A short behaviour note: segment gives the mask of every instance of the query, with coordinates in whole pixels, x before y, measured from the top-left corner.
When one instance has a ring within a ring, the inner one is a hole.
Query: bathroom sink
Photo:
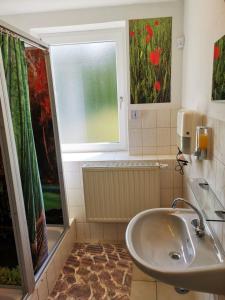
[[[203,292],[225,294],[225,286],[224,282],[225,274],[225,259],[223,251],[218,242],[214,240],[207,225],[204,237],[198,237],[191,223],[192,220],[198,217],[191,209],[180,209],[160,208],[158,209],[152,209],[144,211],[138,214],[132,219],[128,225],[126,233],[126,244],[131,255],[138,266],[145,272],[156,279],[175,286]]]

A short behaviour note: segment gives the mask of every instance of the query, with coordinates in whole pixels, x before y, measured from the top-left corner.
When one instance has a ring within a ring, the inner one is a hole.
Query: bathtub
[[[64,227],[62,226],[51,226],[47,225],[47,230],[48,246],[48,250],[50,254],[52,250],[56,243],[59,239],[64,230]],[[0,299],[1,300],[1,297]]]
[[[21,300],[23,295],[21,290],[19,289],[15,289],[11,288],[13,289],[5,288],[0,288],[0,300]]]

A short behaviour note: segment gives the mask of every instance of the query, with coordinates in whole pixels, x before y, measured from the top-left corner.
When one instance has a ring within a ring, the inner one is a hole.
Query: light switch
[[[131,110],[131,119],[136,120],[141,118],[141,111],[137,110]]]

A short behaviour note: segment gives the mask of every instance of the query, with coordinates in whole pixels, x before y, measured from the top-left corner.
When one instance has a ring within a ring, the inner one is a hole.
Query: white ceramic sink
[[[158,209],[152,209],[144,211],[135,216],[130,222],[127,228],[126,235],[126,241],[128,249],[131,255],[140,268],[145,272],[159,280],[177,287],[182,287],[187,289],[220,294],[225,294],[225,259],[223,251],[219,244],[212,237],[207,224],[206,227],[206,233],[204,237],[197,237],[191,221],[198,217],[191,209],[180,209],[160,208]]]

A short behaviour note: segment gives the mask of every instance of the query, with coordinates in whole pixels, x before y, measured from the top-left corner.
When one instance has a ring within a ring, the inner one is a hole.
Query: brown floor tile
[[[129,300],[130,298],[132,271],[132,261],[126,249],[126,247],[121,244],[101,244],[79,243],[75,243],[71,253],[68,258],[48,300],[111,300]]]

